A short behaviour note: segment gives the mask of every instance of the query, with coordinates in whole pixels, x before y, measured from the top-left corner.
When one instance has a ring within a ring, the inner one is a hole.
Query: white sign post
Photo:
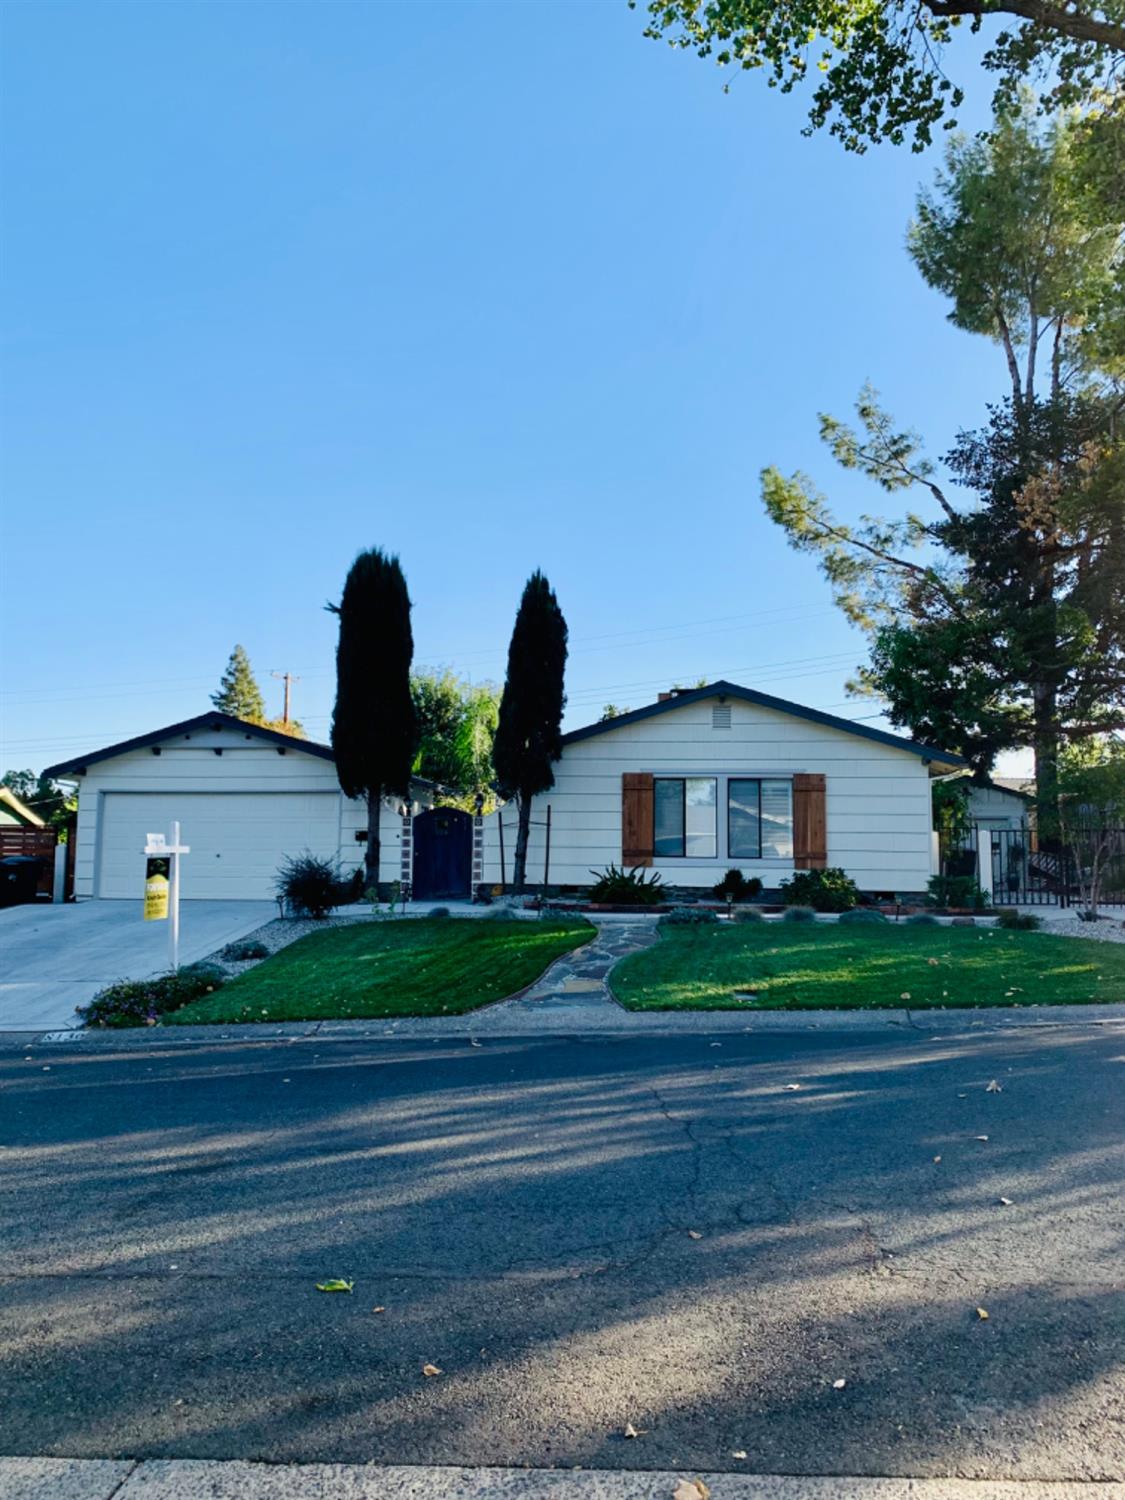
[[[168,905],[170,966],[173,971],[178,970],[180,876],[179,857],[190,852],[190,847],[180,843],[180,822],[174,821],[171,825],[170,842],[163,833],[148,833],[144,852],[147,857],[167,858],[169,869]]]

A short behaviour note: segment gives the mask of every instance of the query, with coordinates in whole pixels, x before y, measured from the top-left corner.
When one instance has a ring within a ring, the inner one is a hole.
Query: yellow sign
[[[170,862],[168,858],[160,857],[147,859],[144,895],[144,920],[166,920],[169,914]]]

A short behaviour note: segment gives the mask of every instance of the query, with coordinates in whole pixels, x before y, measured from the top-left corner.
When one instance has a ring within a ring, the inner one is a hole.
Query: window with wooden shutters
[[[824,775],[817,773],[798,773],[793,776],[793,844],[794,864],[797,869],[825,868],[827,864],[826,809],[826,784]]]
[[[654,838],[654,779],[651,773],[635,772],[622,774],[622,865],[626,868],[652,865]]]

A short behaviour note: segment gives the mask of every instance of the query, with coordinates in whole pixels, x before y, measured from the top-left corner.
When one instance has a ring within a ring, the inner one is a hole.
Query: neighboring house
[[[151,831],[167,831],[173,819],[181,822],[183,839],[191,848],[182,865],[183,899],[270,899],[282,857],[307,851],[338,861],[344,874],[362,864],[367,822],[366,805],[341,794],[331,748],[213,712],[50,766],[44,775],[79,781],[75,890],[77,898],[140,898],[143,888],[145,835]],[[404,847],[408,852],[410,821],[402,817],[400,804],[386,802],[381,817],[381,880],[400,879]],[[428,782],[413,787],[411,813],[431,800]]]
[[[42,829],[46,827],[45,820],[39,816],[16,796],[8,787],[0,786],[0,827],[8,827]]]
[[[841,866],[865,892],[910,893],[923,892],[934,869],[930,777],[963,767],[960,756],[721,680],[706,687],[662,695],[657,703],[565,734],[552,790],[534,799],[528,884],[543,881],[547,807],[551,808],[549,881],[552,885],[585,886],[608,864],[657,870],[669,886],[710,887],[732,866],[774,888],[795,869]],[[510,806],[485,819],[484,871],[487,882],[500,881],[499,818],[503,819],[506,876],[510,880],[516,814]]]
[[[969,790],[968,813],[970,821],[990,829],[1027,829],[1031,812],[1035,805],[1034,793],[1023,789],[1023,783],[992,778],[983,783],[971,783]]]

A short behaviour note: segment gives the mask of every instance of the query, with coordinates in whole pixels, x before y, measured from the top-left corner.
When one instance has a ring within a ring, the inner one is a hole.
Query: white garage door
[[[143,885],[145,835],[150,831],[167,831],[175,818],[181,822],[181,838],[192,850],[182,861],[181,894],[184,899],[272,899],[274,882],[282,857],[308,851],[334,860],[338,852],[340,797],[336,792],[190,793],[140,793],[106,792],[102,803],[98,893],[102,897],[140,899]]]

